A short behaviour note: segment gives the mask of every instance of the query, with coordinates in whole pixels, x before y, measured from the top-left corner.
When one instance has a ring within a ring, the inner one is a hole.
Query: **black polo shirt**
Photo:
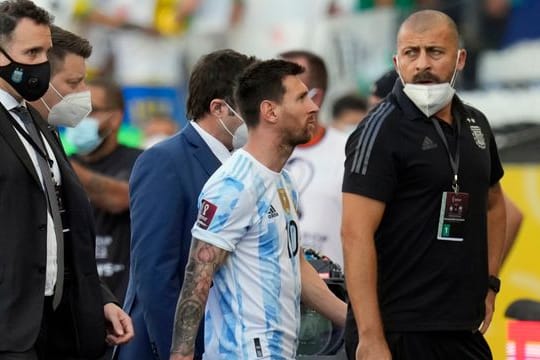
[[[127,288],[129,277],[130,253],[130,240],[131,236],[130,225],[130,214],[129,209],[119,213],[111,213],[101,208],[93,206],[96,232],[96,261],[99,276],[114,294],[120,303],[123,303],[124,298]],[[81,157],[74,154],[73,158],[89,169],[100,174],[111,177],[117,180],[128,181],[134,164],[142,150],[129,147],[119,144],[112,153],[94,162],[87,162]]]
[[[378,294],[385,331],[476,330],[484,317],[484,301],[487,291],[488,268],[487,251],[487,213],[488,191],[504,175],[492,132],[485,116],[479,111],[462,103],[456,95],[452,103],[453,126],[439,120],[451,150],[455,155],[456,141],[460,141],[459,190],[470,194],[468,214],[463,242],[438,240],[436,236],[443,192],[450,191],[453,175],[447,152],[431,120],[422,114],[403,92],[403,85],[398,81],[390,95],[366,117],[347,142],[343,192],[358,194],[384,202],[387,206],[375,237],[378,267]],[[457,136],[457,120],[461,125],[459,140]]]

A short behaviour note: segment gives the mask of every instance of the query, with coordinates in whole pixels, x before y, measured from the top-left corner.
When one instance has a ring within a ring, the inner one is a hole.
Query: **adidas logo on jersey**
[[[425,137],[422,144],[422,150],[430,150],[436,148],[437,148],[438,145],[432,140],[427,136],[425,136]]]
[[[268,219],[271,219],[276,217],[280,215],[279,214],[272,205],[271,205],[268,211],[267,216],[268,214]]]

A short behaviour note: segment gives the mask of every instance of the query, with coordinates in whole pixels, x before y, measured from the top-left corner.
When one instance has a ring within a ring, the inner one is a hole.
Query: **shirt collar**
[[[0,88],[0,103],[9,111],[10,111],[17,107],[22,106],[26,106],[26,104],[24,100],[19,103],[15,98],[3,89]]]
[[[218,159],[222,164],[232,155],[229,151],[225,146],[225,145],[218,140],[201,127],[195,121],[191,121],[191,124],[193,127],[202,138],[203,140],[208,146],[212,152]]]
[[[403,89],[404,87],[399,77],[396,80],[396,81],[392,90],[392,93],[395,97],[399,106],[402,110],[405,118],[410,120],[419,119],[427,119],[426,117],[414,104],[404,92]]]

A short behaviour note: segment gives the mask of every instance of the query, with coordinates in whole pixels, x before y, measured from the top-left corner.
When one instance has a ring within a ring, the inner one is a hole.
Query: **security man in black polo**
[[[492,359],[490,349],[482,335],[491,320],[495,295],[498,290],[498,273],[504,240],[504,203],[499,183],[503,173],[494,138],[487,120],[481,112],[463,103],[454,93],[453,84],[456,72],[463,68],[466,55],[464,49],[458,49],[457,30],[452,20],[442,13],[429,10],[413,14],[401,26],[398,36],[398,53],[394,59],[399,76],[391,94],[366,117],[347,142],[343,189],[344,197],[343,237],[347,286],[351,300],[347,336],[349,358],[363,359]]]

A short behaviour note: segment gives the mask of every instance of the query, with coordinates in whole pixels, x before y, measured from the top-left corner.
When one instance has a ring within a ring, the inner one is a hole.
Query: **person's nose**
[[[418,72],[423,72],[431,69],[431,62],[429,57],[426,51],[420,51],[420,53],[415,63],[415,70]]]
[[[309,101],[309,113],[317,113],[319,112],[319,108],[315,102],[310,98]]]
[[[80,92],[89,90],[89,88],[84,79],[83,81],[81,81],[79,85],[77,87],[77,91]]]

